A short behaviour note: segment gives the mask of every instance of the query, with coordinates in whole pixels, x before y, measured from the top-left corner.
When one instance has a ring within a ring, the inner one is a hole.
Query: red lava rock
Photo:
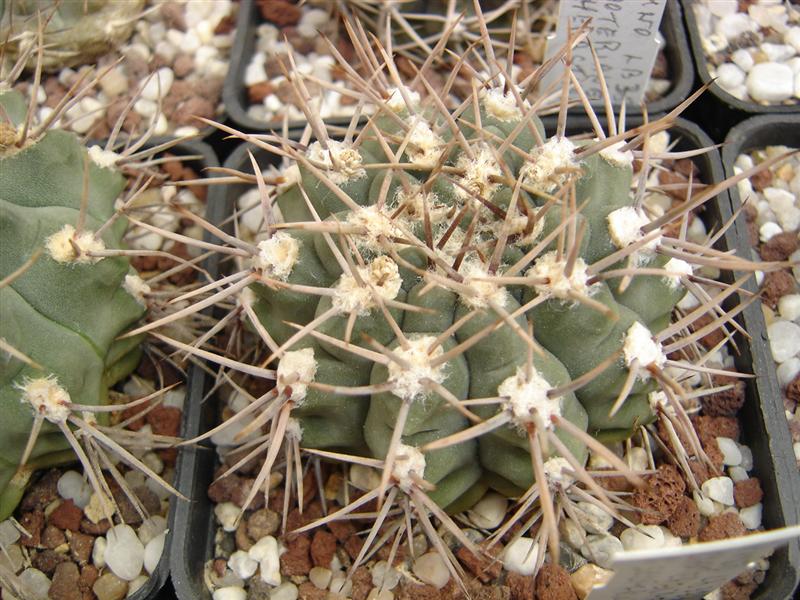
[[[48,592],[48,597],[53,600],[82,600],[83,595],[79,587],[80,573],[77,565],[71,562],[63,562],[56,567],[52,580],[52,583]]]
[[[530,576],[526,576],[513,572],[508,572],[506,576],[506,584],[510,590],[510,600],[530,600],[534,598],[535,582],[534,578]]]
[[[48,549],[34,554],[31,559],[31,565],[47,575],[52,576],[58,565],[67,561],[67,557],[64,555]]]
[[[259,104],[263,102],[266,97],[272,94],[274,89],[271,83],[267,81],[254,84],[248,87],[248,99],[251,104]]]
[[[122,411],[121,416],[123,421],[131,419],[149,408],[149,402],[145,403],[126,408]],[[133,419],[125,426],[134,431],[139,431],[146,423],[144,416]],[[153,258],[153,266],[149,269],[142,269],[145,270],[155,270],[157,266],[158,257],[140,257],[143,258]],[[131,400],[135,400],[136,398],[131,397]]]
[[[773,309],[777,309],[778,300],[785,295],[794,293],[796,288],[796,283],[793,276],[789,270],[779,270],[765,273],[763,282],[761,288],[763,302]]]
[[[738,515],[733,512],[727,512],[715,517],[711,517],[707,525],[699,533],[698,539],[702,542],[733,538],[743,536],[746,531],[745,527]]]
[[[182,413],[178,407],[158,406],[147,414],[147,421],[151,426],[153,433],[157,435],[178,436],[180,428]]]
[[[695,502],[687,496],[683,496],[673,514],[667,519],[666,526],[672,534],[679,537],[688,538],[695,537],[699,533],[701,522],[701,516]]]
[[[125,112],[128,100],[119,100],[110,104],[106,110],[106,124],[110,127],[114,127],[122,114],[126,114],[123,120],[122,130],[128,132],[137,131],[142,123],[142,117],[132,109]],[[134,85],[140,85],[137,80]]]
[[[326,600],[329,592],[325,590],[317,588],[314,584],[309,581],[307,581],[298,585],[298,596],[299,600]]]
[[[328,529],[331,531],[338,541],[344,541],[357,530],[351,521],[347,520],[339,521],[335,520],[327,524]]]
[[[713,386],[718,387],[730,385],[734,386],[730,389],[710,395],[702,398],[703,413],[710,416],[735,416],[745,402],[745,390],[746,386],[743,380],[732,376],[714,375],[712,377]]]
[[[663,464],[658,467],[658,472],[644,477],[646,486],[635,490],[631,498],[631,504],[642,510],[639,514],[642,524],[657,525],[665,521],[673,514],[680,504],[684,494],[686,485],[678,470],[671,464]]]
[[[96,524],[85,518],[81,520],[80,528],[81,532],[91,535],[98,536],[105,535],[111,527],[111,523],[107,519],[103,519]]]
[[[309,551],[311,543],[307,535],[302,534],[296,536],[290,540],[286,540],[286,552],[280,555],[281,571],[282,575],[291,576],[307,575],[312,567],[312,564]]]
[[[536,596],[537,600],[577,600],[577,596],[571,584],[570,576],[564,568],[558,565],[550,563],[546,563],[542,567],[536,577],[535,584]]]
[[[745,508],[760,503],[763,497],[763,492],[760,485],[760,481],[756,478],[752,477],[748,479],[735,482],[734,487],[734,497],[736,505],[740,508]]]
[[[351,594],[353,600],[365,600],[373,587],[371,574],[368,568],[361,566],[354,571],[352,578],[353,584]]]
[[[286,529],[288,535],[295,530],[311,523],[322,517],[322,508],[319,502],[315,502],[305,506],[304,510],[301,514],[298,508],[291,510],[287,516]]]
[[[502,564],[500,560],[495,557],[503,550],[502,545],[497,544],[491,547],[484,547],[483,549],[491,554],[491,557],[483,555],[477,556],[467,548],[463,546],[456,551],[456,556],[465,567],[482,582],[487,583],[498,578],[502,570]]]
[[[192,56],[187,54],[179,54],[175,59],[173,66],[173,70],[175,75],[178,79],[182,79],[192,73],[194,69],[194,60]]]
[[[234,489],[231,497],[231,501],[238,506],[243,508],[255,483],[255,479],[244,478],[240,478],[238,487]],[[251,510],[258,510],[264,507],[266,503],[265,492],[257,492],[247,507]]]
[[[760,239],[757,222],[758,212],[752,202],[749,202],[744,205],[744,210],[748,240],[751,247],[758,247]]]
[[[798,238],[798,233],[796,232],[783,232],[774,236],[760,246],[759,251],[762,260],[767,261],[783,261],[788,260],[789,256],[798,249],[800,242]]]
[[[239,524],[235,532],[235,542],[238,550],[247,551],[254,545],[254,540],[247,534],[247,524],[243,519]]]
[[[408,581],[403,584],[399,594],[399,600],[441,600],[444,596],[441,591],[432,585],[426,584],[419,585]]]
[[[757,582],[750,582],[745,584],[741,584],[735,581],[731,581],[722,586],[721,593],[722,600],[749,600],[758,586]]]
[[[335,553],[337,545],[335,536],[324,529],[320,529],[314,535],[310,549],[311,558],[315,566],[329,568],[332,559]]]
[[[57,483],[62,474],[59,470],[49,470],[37,481],[29,486],[19,505],[19,510],[24,512],[29,511],[42,510],[50,503],[58,498]]]
[[[216,35],[223,35],[232,32],[235,28],[236,24],[236,20],[235,16],[231,15],[225,15],[219,22],[215,28],[213,33]]]
[[[73,532],[69,540],[70,553],[73,559],[80,564],[83,564],[89,561],[93,547],[95,539],[93,536],[88,535],[77,532]]]
[[[358,556],[360,552],[364,542],[363,538],[355,534],[353,534],[345,541],[344,546],[345,550],[352,560],[355,560]]]
[[[93,585],[99,576],[99,571],[94,565],[88,564],[81,568],[79,583],[82,591],[91,589]]]
[[[298,24],[302,15],[302,9],[294,4],[285,0],[256,0],[257,5],[263,18],[279,27],[283,27]]]
[[[64,500],[57,508],[50,513],[48,520],[49,523],[63,530],[79,531],[81,520],[83,516],[82,510],[76,506],[72,500]]]
[[[797,375],[787,386],[785,392],[788,399],[796,403],[800,403],[800,375]]]
[[[710,349],[714,347],[724,339],[724,333],[720,326],[706,333],[706,334],[698,340],[705,348]],[[715,320],[710,314],[703,314],[689,326],[692,332],[698,331],[711,324]]]
[[[186,27],[184,16],[184,6],[178,2],[170,0],[161,4],[161,12],[162,16],[169,27],[185,31]]]
[[[179,126],[189,126],[204,127],[204,124],[195,117],[200,117],[208,119],[212,119],[215,115],[215,103],[208,99],[210,97],[216,98],[218,94],[211,96],[194,96],[189,98],[180,104],[170,115],[172,121]]]
[[[47,525],[41,535],[41,545],[49,549],[54,549],[62,544],[66,543],[66,537],[63,531],[53,525]]]
[[[721,473],[724,465],[724,456],[719,447],[716,437],[711,435],[704,431],[699,437],[703,450],[716,471]]]
[[[735,418],[718,416],[720,417],[701,415],[693,418],[692,420],[698,435],[702,441],[706,437],[727,437],[738,441],[740,435],[740,431],[738,422]]]
[[[771,186],[774,175],[769,169],[763,169],[750,176],[749,180],[756,191],[762,191],[766,188]]]
[[[252,513],[247,520],[247,532],[249,537],[256,541],[275,533],[280,525],[280,514],[265,508]]]
[[[241,485],[241,478],[234,473],[220,479],[216,479],[225,471],[221,469],[215,473],[215,479],[208,489],[208,497],[212,502],[217,503],[230,502],[233,496],[234,491]]]

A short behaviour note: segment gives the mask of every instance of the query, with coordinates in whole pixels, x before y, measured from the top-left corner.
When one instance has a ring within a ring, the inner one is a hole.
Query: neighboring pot
[[[236,35],[231,54],[230,69],[223,88],[223,100],[227,114],[233,123],[242,130],[262,132],[271,130],[280,131],[283,126],[281,121],[268,122],[254,119],[248,115],[247,89],[244,83],[244,75],[249,61],[254,52],[257,39],[256,29],[262,21],[256,2],[252,0],[242,0],[237,19]],[[672,82],[672,86],[666,95],[647,104],[648,113],[652,115],[673,109],[691,93],[694,77],[690,49],[683,27],[682,8],[679,3],[670,1],[666,5],[660,28],[661,33],[665,41],[665,52]],[[327,124],[346,126],[350,120],[349,116],[326,119]],[[289,129],[302,129],[306,124],[306,120],[289,122]],[[631,105],[625,109],[628,115],[641,114],[641,107]]]

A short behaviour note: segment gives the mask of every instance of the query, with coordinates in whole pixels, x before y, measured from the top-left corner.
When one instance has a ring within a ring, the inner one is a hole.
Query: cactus
[[[30,0],[1,0],[0,5],[0,35],[11,60],[22,56],[30,69],[37,64],[38,58],[33,50],[41,45],[42,53],[40,64],[45,71],[91,63],[129,38],[144,6],[144,0],[127,0],[123,2],[108,2],[104,0],[54,1]]]
[[[119,439],[117,430],[108,426],[109,389],[135,369],[141,356],[143,335],[124,336],[125,332],[146,314],[148,286],[133,270],[122,240],[128,226],[115,204],[127,185],[121,168],[130,158],[96,146],[87,149],[75,135],[52,127],[66,103],[48,123],[34,123],[35,98],[29,106],[17,91],[0,92],[0,108],[10,121],[0,122],[0,234],[4,240],[0,254],[0,297],[3,316],[0,329],[3,359],[0,363],[0,405],[4,414],[0,430],[0,520],[5,519],[16,506],[34,470],[80,459],[110,518],[112,502],[98,473],[107,463],[97,464],[98,452],[110,452],[172,489],[125,448],[131,440]],[[171,440],[153,440],[153,448],[175,443]]]

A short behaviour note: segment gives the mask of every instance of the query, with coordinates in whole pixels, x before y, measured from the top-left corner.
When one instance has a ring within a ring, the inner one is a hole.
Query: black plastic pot
[[[223,100],[228,115],[233,123],[243,130],[261,132],[273,130],[280,131],[283,124],[279,121],[269,122],[253,119],[247,113],[247,90],[243,82],[248,63],[255,50],[257,35],[256,30],[262,20],[255,2],[251,0],[242,0],[238,15],[236,35],[231,54],[230,68],[223,90]],[[675,1],[669,1],[666,6],[660,29],[665,41],[665,51],[672,81],[672,86],[666,95],[647,104],[648,114],[653,114],[670,111],[690,94],[694,80],[694,74],[689,47],[683,27],[681,5]],[[350,118],[337,117],[325,120],[330,125],[348,125]],[[305,120],[289,122],[289,129],[302,129],[307,124]],[[641,107],[631,105],[626,108],[627,115],[641,114]]]
[[[741,353],[735,359],[739,371],[756,373],[757,378],[747,380],[747,401],[740,414],[742,441],[751,448],[754,456],[754,475],[760,478],[764,494],[763,526],[769,530],[797,523],[800,503],[800,486],[772,365],[762,316],[758,306],[752,306],[742,314],[742,323],[751,336],[751,340],[737,339]],[[214,450],[204,446],[182,452],[179,490],[192,498],[192,504],[180,503],[176,506],[176,534],[171,553],[173,585],[180,600],[197,600],[211,598],[203,579],[205,563],[213,557],[215,529],[213,506],[206,494],[217,463]],[[770,559],[770,571],[755,597],[772,600],[790,598],[797,584],[800,563],[797,543],[776,552]],[[208,430],[218,419],[218,406],[213,397],[203,404],[198,402],[205,389],[199,384],[192,389],[193,399],[186,417],[190,431]],[[684,150],[713,146],[711,139],[694,123],[679,118],[671,132],[672,139],[678,141],[676,150]],[[229,168],[248,172],[252,169],[247,150],[252,151],[262,169],[279,161],[277,157],[247,144],[241,144],[224,163]],[[712,149],[707,153],[694,159],[700,170],[703,182],[719,182],[725,176],[717,150]],[[732,214],[730,198],[726,191],[707,204],[704,215],[710,227],[726,222]],[[219,199],[219,207],[230,211],[237,197],[252,186],[246,184],[226,185]],[[742,224],[737,222],[720,240],[721,249],[742,248]],[[574,119],[567,133],[590,131],[588,123],[575,126]],[[545,120],[547,132],[555,130],[555,120]],[[219,218],[224,212],[211,208]]]
[[[187,503],[177,498],[171,498],[167,519],[167,535],[162,555],[156,568],[147,581],[136,593],[130,596],[130,600],[145,600],[163,597],[162,592],[170,572],[170,550],[177,533],[177,517],[179,505]],[[217,158],[210,146],[202,142],[189,140],[182,142],[171,148],[169,152],[175,155],[182,156],[198,155],[203,158],[187,161],[187,166],[191,167],[199,174],[206,168],[219,166]],[[182,416],[181,435],[185,437],[192,435],[191,423],[192,413],[191,407],[195,389],[203,383],[204,376],[202,370],[193,366],[189,371],[187,383],[187,393]],[[185,470],[182,459],[183,452],[180,452],[176,463],[175,482],[179,482]],[[150,141],[149,146],[155,146],[172,138],[158,138]],[[215,190],[212,186],[207,199],[207,205],[212,208],[215,204],[211,195]]]
[[[709,129],[716,140],[721,141],[732,125],[756,113],[770,113],[787,114],[800,112],[800,104],[790,105],[764,105],[753,102],[743,101],[735,97],[713,82],[714,78],[710,75],[705,53],[703,49],[701,36],[693,8],[694,0],[681,0],[682,4],[687,34],[691,48],[692,56],[699,79],[702,84],[712,83],[709,88],[711,93],[703,100],[705,106],[703,123]],[[715,102],[708,102],[711,98]]]

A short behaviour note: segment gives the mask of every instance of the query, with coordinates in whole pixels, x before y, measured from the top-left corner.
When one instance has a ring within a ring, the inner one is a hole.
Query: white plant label
[[[587,600],[675,600],[690,598],[700,598],[728,582],[747,569],[748,564],[768,556],[777,548],[800,538],[800,525],[731,539],[656,550],[632,551],[618,554],[613,559],[614,575],[605,586],[596,588],[588,595]]]
[[[660,45],[658,31],[666,0],[561,0],[556,33],[548,37],[546,58],[553,56],[566,43],[568,28],[575,32],[586,20],[591,19],[591,32],[589,36],[599,58],[612,102],[619,106],[624,98],[628,105],[638,106],[643,98]],[[588,43],[584,41],[572,50],[572,71],[589,99],[594,104],[602,102],[601,86]],[[554,82],[558,81],[563,70],[563,64],[555,67],[543,80],[542,90]]]

